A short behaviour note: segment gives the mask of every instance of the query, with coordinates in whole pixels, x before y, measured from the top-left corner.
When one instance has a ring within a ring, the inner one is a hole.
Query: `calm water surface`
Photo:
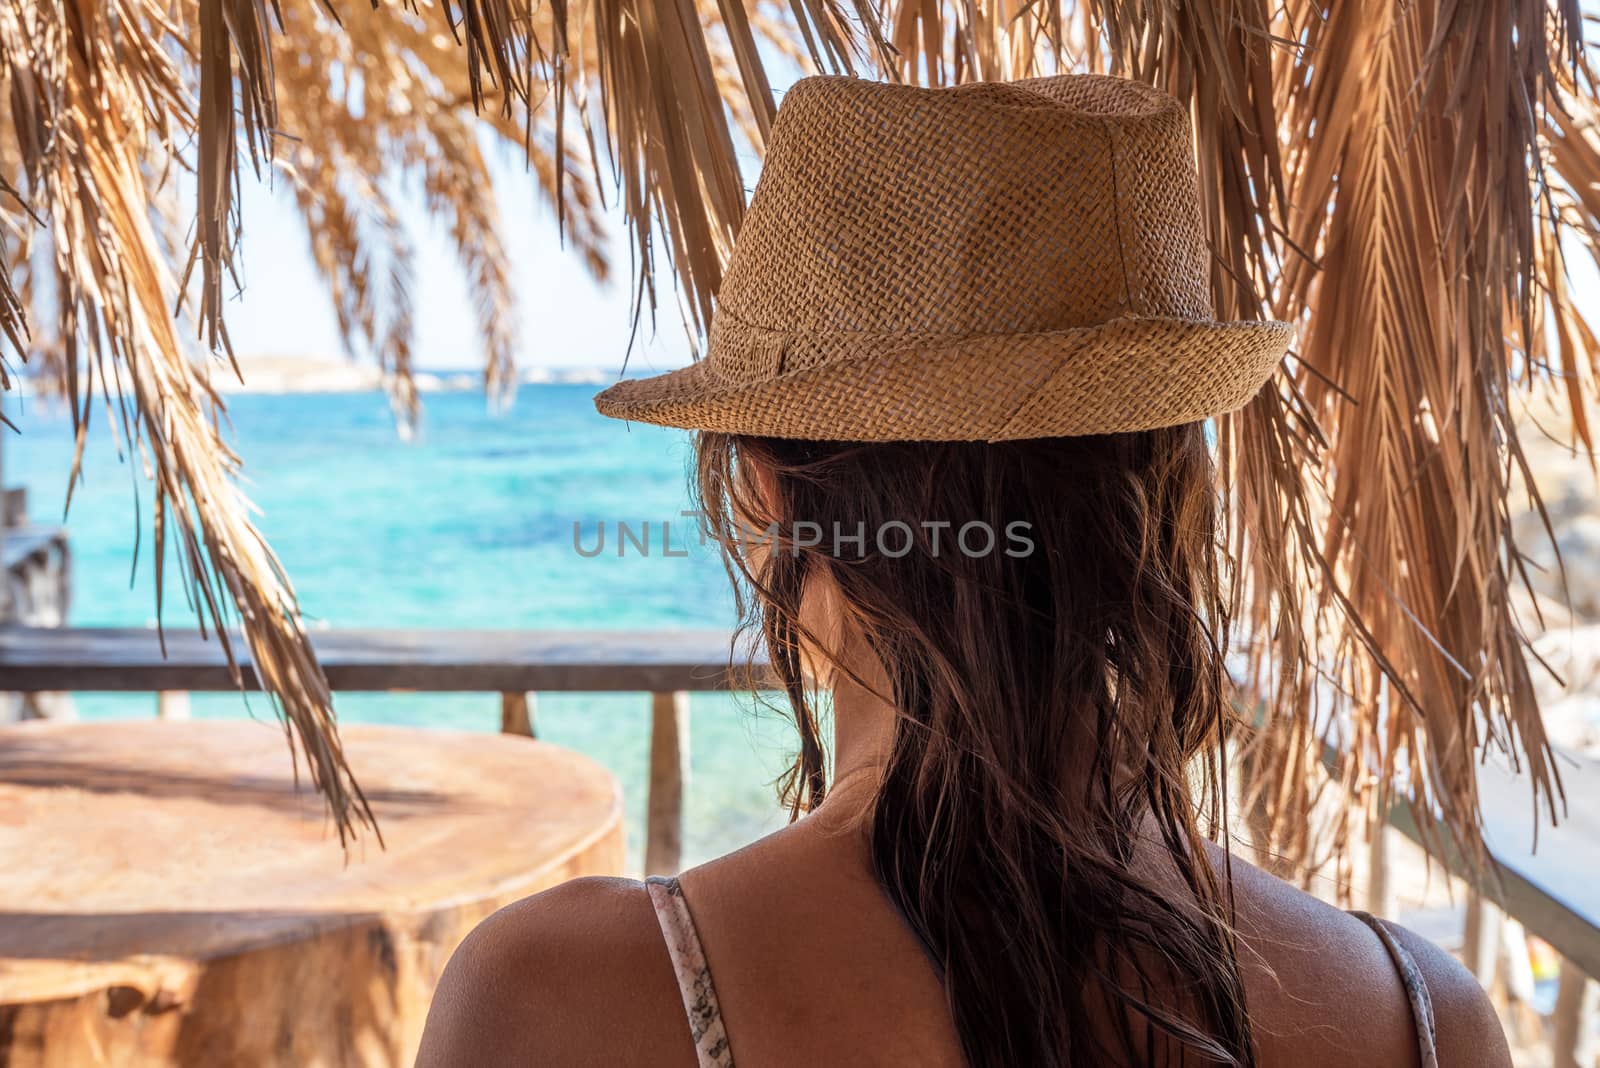
[[[397,437],[385,398],[379,394],[245,395],[229,399],[233,441],[245,461],[246,491],[261,511],[257,521],[292,578],[310,626],[425,628],[729,628],[733,604],[719,560],[687,537],[689,441],[684,433],[602,419],[592,410],[592,386],[525,385],[509,413],[490,414],[478,393],[427,395],[421,434],[407,443]],[[119,453],[104,421],[96,419],[67,521],[73,554],[71,622],[78,625],[153,625],[155,605],[149,531],[150,491],[139,463]],[[746,698],[698,695],[693,699],[692,770],[686,830],[686,864],[732,848],[783,822],[770,786],[788,758],[788,733],[779,715]],[[639,865],[648,737],[647,695],[547,695],[538,698],[542,737],[594,756],[617,774],[624,787],[632,864]],[[42,402],[11,399],[6,412],[22,431],[4,441],[5,480],[28,487],[30,514],[38,523],[60,520],[72,454],[67,417]],[[342,720],[496,730],[499,716],[497,695],[341,694],[336,703]],[[155,697],[80,694],[77,708],[85,719],[152,716]],[[195,716],[271,716],[264,700],[235,694],[194,695]],[[652,554],[616,556],[615,523],[651,524]],[[171,626],[193,625],[173,568],[168,567],[165,620]],[[599,523],[607,526],[606,552],[588,559],[573,550],[573,523],[592,549]],[[673,550],[687,544],[687,558],[661,556],[659,523],[673,521]]]

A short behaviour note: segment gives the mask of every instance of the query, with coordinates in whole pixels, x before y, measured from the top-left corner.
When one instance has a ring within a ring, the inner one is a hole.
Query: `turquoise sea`
[[[507,413],[490,414],[480,393],[430,393],[415,440],[400,440],[383,394],[238,395],[228,400],[231,439],[245,462],[246,491],[261,511],[257,521],[292,578],[310,627],[479,628],[731,628],[732,597],[718,557],[687,538],[689,444],[685,433],[604,420],[592,410],[593,385],[525,385]],[[82,476],[65,519],[73,553],[71,624],[153,626],[155,610],[149,522],[150,489],[137,456],[121,455],[100,411],[91,430]],[[747,696],[697,695],[692,702],[691,777],[687,802],[685,864],[735,848],[784,822],[771,785],[788,760],[789,733],[781,714]],[[648,695],[539,695],[540,736],[588,754],[612,770],[624,786],[631,866],[640,864],[648,726]],[[61,520],[73,444],[66,414],[42,401],[9,399],[6,413],[21,430],[3,441],[4,480],[28,487],[30,518],[44,524]],[[500,702],[495,694],[340,694],[335,701],[341,720],[497,730]],[[152,716],[155,697],[79,694],[76,707],[84,719]],[[195,716],[271,716],[265,700],[233,693],[194,696]],[[613,536],[616,522],[650,523],[656,552],[616,556]],[[168,626],[191,626],[194,619],[169,568],[164,619]],[[607,552],[587,559],[573,549],[574,522],[591,548],[598,522],[608,527]],[[665,558],[659,552],[659,523],[673,521],[673,547],[688,543],[689,556]]]

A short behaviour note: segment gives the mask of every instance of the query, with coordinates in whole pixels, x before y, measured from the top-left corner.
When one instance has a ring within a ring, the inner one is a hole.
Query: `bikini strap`
[[[1424,975],[1412,955],[1397,935],[1398,927],[1361,910],[1350,910],[1349,914],[1361,920],[1375,932],[1384,944],[1396,968],[1407,995],[1416,1029],[1422,1068],[1438,1068],[1436,1045],[1436,1026],[1431,998]]]
[[[732,1068],[734,1064],[717,997],[702,945],[677,878],[652,876],[645,882],[673,967],[695,1046],[699,1068]]]
[[[671,960],[696,1051],[698,1068],[733,1068],[734,1063],[708,963],[678,878],[653,876],[645,882]],[[1438,1068],[1435,1021],[1431,998],[1424,975],[1390,923],[1361,910],[1350,910],[1349,914],[1364,922],[1382,941],[1405,988],[1415,1027],[1422,1068]]]

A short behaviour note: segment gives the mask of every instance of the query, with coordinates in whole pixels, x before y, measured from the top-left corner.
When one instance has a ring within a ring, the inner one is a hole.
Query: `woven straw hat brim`
[[[595,397],[601,415],[671,427],[794,439],[844,441],[994,441],[1141,431],[1197,421],[1241,408],[1260,390],[1288,349],[1293,328],[1280,322],[1204,322],[1126,317],[1102,325],[1023,335],[985,335],[936,343],[906,342],[869,355],[829,361],[758,381],[732,382],[717,374],[713,353],[685,368],[649,378],[621,381]]]

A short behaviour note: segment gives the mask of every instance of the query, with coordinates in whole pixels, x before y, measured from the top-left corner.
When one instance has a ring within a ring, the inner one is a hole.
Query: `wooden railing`
[[[1554,1068],[1595,1068],[1592,1029],[1597,1012],[1595,976],[1600,975],[1600,761],[1561,750],[1566,807],[1558,824],[1550,827],[1547,812],[1536,813],[1528,780],[1492,762],[1481,762],[1478,771],[1479,794],[1493,870],[1486,874],[1473,870],[1442,825],[1425,826],[1410,806],[1398,805],[1388,813],[1388,827],[1417,843],[1467,886],[1461,960],[1486,988],[1493,990],[1501,960],[1527,959],[1524,932],[1539,936],[1561,955],[1550,1062]],[[1378,831],[1368,896],[1382,900],[1380,886],[1387,878],[1383,830]]]
[[[598,631],[344,630],[313,634],[313,641],[331,687],[334,691],[499,692],[502,732],[537,736],[537,692],[643,692],[651,694],[652,718],[644,860],[646,874],[672,874],[680,867],[688,770],[689,693],[727,689],[731,685],[729,633],[714,631]],[[192,630],[0,627],[0,691],[34,693],[49,691],[155,693],[159,717],[185,718],[189,692],[226,691],[237,688],[220,644]],[[241,669],[246,688],[259,688],[248,662]],[[246,656],[246,645],[234,634],[231,644],[236,656]]]
[[[1409,839],[1466,886],[1460,959],[1486,989],[1493,990],[1502,959],[1526,956],[1525,933],[1537,935],[1561,954],[1557,996],[1552,1015],[1552,1068],[1598,1068],[1600,1056],[1590,1022],[1600,1017],[1600,987],[1589,977],[1600,975],[1600,759],[1557,748],[1557,759],[1563,770],[1563,794],[1556,804],[1560,820],[1552,827],[1545,802],[1537,812],[1528,780],[1490,759],[1478,763],[1477,778],[1489,864],[1486,872],[1471,863],[1442,822],[1420,814],[1408,802],[1395,802],[1370,838],[1366,864],[1365,907],[1375,914],[1395,918],[1390,882],[1390,855],[1395,834]],[[1329,743],[1322,760],[1331,775],[1339,768],[1339,752]]]
[[[729,635],[710,631],[432,631],[344,630],[312,634],[319,657],[334,691],[498,692],[502,731],[537,735],[537,692],[643,692],[651,694],[651,734],[644,866],[647,874],[676,872],[680,863],[688,766],[689,694],[745,684],[730,674]],[[1482,980],[1490,978],[1497,918],[1502,912],[1551,944],[1565,958],[1555,1020],[1557,1068],[1577,1064],[1573,1054],[1595,987],[1586,977],[1600,974],[1600,763],[1565,753],[1567,814],[1559,827],[1539,829],[1538,852],[1533,852],[1534,815],[1526,782],[1488,765],[1479,772],[1487,835],[1499,875],[1470,890],[1463,956]],[[191,631],[134,629],[0,627],[0,691],[156,692],[161,716],[183,716],[189,691],[227,691],[236,687],[218,642]],[[1423,834],[1408,809],[1390,813],[1390,827],[1429,848],[1442,839]],[[1384,897],[1385,854],[1381,837],[1372,855],[1370,896]],[[1449,847],[1434,854],[1447,867],[1466,878],[1472,876]],[[244,685],[256,686],[245,664]]]

